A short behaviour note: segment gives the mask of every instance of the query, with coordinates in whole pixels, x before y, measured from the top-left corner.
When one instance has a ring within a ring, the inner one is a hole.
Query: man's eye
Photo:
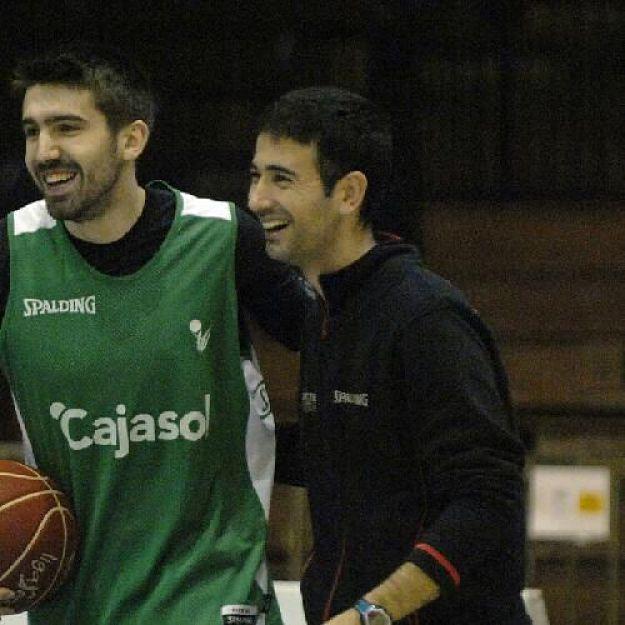
[[[79,127],[74,125],[68,124],[60,124],[57,128],[59,132],[60,132],[64,134],[71,134],[79,131],[80,129]]]
[[[285,175],[281,174],[276,174],[274,177],[274,182],[277,184],[285,185],[291,182],[291,178]]]
[[[37,136],[38,134],[38,129],[35,127],[24,127],[23,131],[26,138],[32,138]]]

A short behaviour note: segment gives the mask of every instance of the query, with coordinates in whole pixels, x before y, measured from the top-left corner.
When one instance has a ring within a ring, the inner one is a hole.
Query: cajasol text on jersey
[[[210,394],[204,394],[204,411],[191,411],[180,416],[177,412],[170,410],[163,411],[156,417],[146,413],[140,413],[131,417],[127,417],[127,407],[123,404],[117,404],[115,408],[116,417],[99,417],[93,420],[87,419],[89,412],[81,408],[68,408],[63,403],[55,402],[50,405],[50,415],[59,422],[61,430],[71,450],[82,451],[93,445],[113,447],[115,459],[125,458],[130,452],[131,444],[182,439],[194,442],[208,436],[210,420]]]

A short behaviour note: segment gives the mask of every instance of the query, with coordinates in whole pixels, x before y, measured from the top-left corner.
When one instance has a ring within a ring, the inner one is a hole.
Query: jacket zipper
[[[330,329],[330,322],[329,307],[327,302],[323,296],[319,296],[321,318],[320,329],[320,337],[321,341],[327,340],[329,335]]]
[[[324,623],[330,619],[331,610],[334,599],[343,570],[346,553],[346,538],[343,537],[341,543],[341,553],[330,592],[325,604],[322,616],[322,622]],[[322,343],[328,339],[330,332],[330,313],[328,303],[323,295],[319,298],[320,304],[321,319],[320,330],[320,339]]]

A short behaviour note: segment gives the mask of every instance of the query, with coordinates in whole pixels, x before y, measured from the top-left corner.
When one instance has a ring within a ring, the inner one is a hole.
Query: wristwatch
[[[384,607],[372,603],[361,597],[354,606],[359,613],[361,625],[391,625],[392,621],[391,617]]]

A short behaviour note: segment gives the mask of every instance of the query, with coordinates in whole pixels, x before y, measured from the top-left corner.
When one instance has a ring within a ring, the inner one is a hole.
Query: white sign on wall
[[[536,465],[530,470],[528,524],[528,533],[531,538],[541,540],[560,540],[580,542],[599,542],[608,540],[610,536],[610,472],[608,467],[579,465]]]

